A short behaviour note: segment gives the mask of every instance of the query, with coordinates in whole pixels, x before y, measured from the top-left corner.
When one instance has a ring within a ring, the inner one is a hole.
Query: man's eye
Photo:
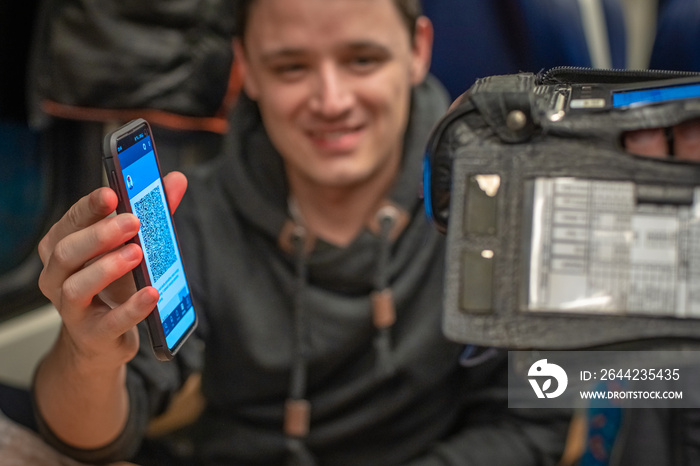
[[[371,55],[358,55],[349,60],[349,65],[355,70],[361,72],[369,72],[379,67],[383,61],[380,57],[375,56]]]
[[[359,57],[355,57],[354,62],[358,64],[370,64],[376,62],[376,58],[369,56],[357,56]]]
[[[282,77],[293,77],[299,75],[304,72],[306,68],[303,64],[299,63],[292,63],[288,64],[284,64],[278,65],[272,67],[273,73]]]
[[[353,61],[356,65],[363,66],[367,66],[375,64],[379,61],[376,57],[368,56],[357,56]]]

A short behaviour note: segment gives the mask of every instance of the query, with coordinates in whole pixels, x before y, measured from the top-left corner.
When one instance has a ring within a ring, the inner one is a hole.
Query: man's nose
[[[312,90],[311,109],[328,118],[334,118],[342,115],[351,107],[353,100],[351,88],[341,69],[335,63],[324,63],[318,70],[318,74],[314,84],[315,89]]]

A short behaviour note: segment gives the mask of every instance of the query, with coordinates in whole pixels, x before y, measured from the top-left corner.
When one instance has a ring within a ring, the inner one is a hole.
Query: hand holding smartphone
[[[137,289],[152,285],[160,294],[156,307],[146,319],[147,326],[153,350],[158,359],[166,361],[173,357],[196,327],[198,322],[180,253],[178,242],[161,176],[154,139],[149,124],[142,118],[130,122],[105,136],[103,147],[103,160],[110,187],[117,193],[119,200],[117,213],[129,212],[137,216],[141,224],[138,234],[133,240],[142,247],[144,259],[133,272]]]

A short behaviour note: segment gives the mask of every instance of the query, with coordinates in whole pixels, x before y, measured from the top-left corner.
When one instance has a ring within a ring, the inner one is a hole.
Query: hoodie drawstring
[[[305,291],[308,277],[306,259],[307,232],[303,226],[297,224],[292,233],[292,243],[295,259],[295,265],[297,281],[294,296],[293,320],[294,332],[293,350],[290,384],[288,398],[285,404],[284,423],[284,430],[289,457],[287,462],[287,466],[314,466],[316,463],[305,442],[310,426],[310,402],[306,400],[307,368],[307,357],[304,343],[305,339],[304,308]]]
[[[397,220],[398,210],[392,206],[383,206],[377,213],[377,221],[379,228],[379,240],[376,272],[374,280],[374,290],[371,295],[372,321],[376,329],[376,334],[374,340],[374,345],[377,356],[376,367],[377,374],[391,374],[395,369],[391,354],[392,345],[391,336],[391,329],[396,319],[396,314],[392,291],[388,284],[388,266],[391,243],[391,235]]]

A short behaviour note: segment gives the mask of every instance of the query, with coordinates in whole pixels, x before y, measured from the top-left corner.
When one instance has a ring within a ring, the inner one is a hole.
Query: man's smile
[[[356,148],[363,133],[364,126],[359,125],[355,126],[349,126],[308,130],[306,133],[314,145],[325,150],[340,151],[342,152],[352,150]]]

